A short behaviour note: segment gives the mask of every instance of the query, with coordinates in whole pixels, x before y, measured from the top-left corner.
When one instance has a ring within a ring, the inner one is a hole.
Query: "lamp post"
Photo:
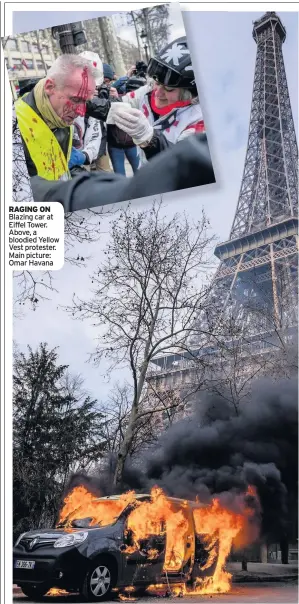
[[[140,37],[143,41],[144,39],[144,46],[143,46],[145,53],[146,61],[148,65],[149,60],[148,47],[148,45],[146,44],[147,38],[147,34],[145,30],[143,29],[140,34]]]

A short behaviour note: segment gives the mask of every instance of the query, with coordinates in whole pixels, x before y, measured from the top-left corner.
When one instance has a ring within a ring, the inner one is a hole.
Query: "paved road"
[[[175,602],[176,604],[189,602],[202,604],[208,602],[212,604],[220,602],[227,604],[244,604],[248,603],[267,604],[290,604],[298,602],[298,588],[296,582],[290,582],[286,583],[268,583],[258,584],[254,583],[239,585],[233,585],[232,591],[228,594],[208,596],[197,596],[185,598],[167,598],[166,603]],[[78,596],[70,596],[63,597],[45,597],[39,602],[42,604],[79,604],[83,600]],[[15,594],[13,601],[16,604],[35,604],[24,596]],[[158,602],[162,598],[152,597],[144,597],[137,600],[141,604]],[[120,601],[117,599],[109,604],[115,604]]]

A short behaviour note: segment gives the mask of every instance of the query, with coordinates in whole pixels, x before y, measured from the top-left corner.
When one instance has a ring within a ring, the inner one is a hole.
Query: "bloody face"
[[[86,109],[86,102],[94,97],[95,81],[88,73],[87,68],[76,68],[66,79],[64,85],[57,87],[55,80],[50,78],[45,81],[45,90],[54,111],[63,121],[69,125],[73,123],[76,117],[85,115]]]
[[[169,88],[159,83],[155,82],[154,87],[155,101],[157,108],[161,109],[178,101],[180,96],[180,88]]]

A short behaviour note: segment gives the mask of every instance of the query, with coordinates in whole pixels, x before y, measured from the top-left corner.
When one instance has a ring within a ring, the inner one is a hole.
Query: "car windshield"
[[[115,499],[94,499],[87,505],[82,505],[73,510],[63,518],[60,518],[57,528],[65,527],[74,528],[78,528],[101,527],[110,525],[116,522],[121,514],[128,506],[128,501],[123,498]]]

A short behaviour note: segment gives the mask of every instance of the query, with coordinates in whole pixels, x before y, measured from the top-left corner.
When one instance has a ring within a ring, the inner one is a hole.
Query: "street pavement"
[[[296,581],[281,583],[264,583],[234,584],[231,591],[227,594],[197,596],[178,598],[169,597],[168,599],[163,598],[166,602],[185,603],[189,602],[202,604],[208,602],[212,604],[216,603],[235,604],[257,603],[258,604],[292,604],[298,602],[298,589]],[[62,597],[45,597],[37,602],[41,604],[78,604],[83,601],[79,596],[73,595]],[[17,604],[34,604],[33,602],[20,593],[14,595],[13,603]],[[138,598],[134,601],[144,604],[158,602],[162,597],[147,597]],[[107,604],[115,604],[119,601],[117,597],[114,601],[107,601]]]

